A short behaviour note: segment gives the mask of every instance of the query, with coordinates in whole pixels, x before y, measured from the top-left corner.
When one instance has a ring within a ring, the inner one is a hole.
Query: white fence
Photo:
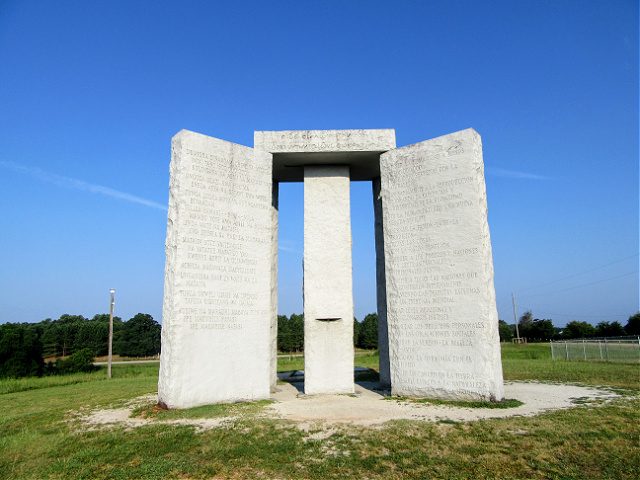
[[[580,339],[575,339],[563,341],[550,341],[552,359],[557,360],[607,361],[610,362],[615,362],[636,363],[640,362],[640,337],[612,337],[608,338]]]

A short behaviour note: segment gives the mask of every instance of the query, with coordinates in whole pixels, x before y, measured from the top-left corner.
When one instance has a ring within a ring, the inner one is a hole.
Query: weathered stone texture
[[[375,178],[372,182],[375,245],[376,253],[376,292],[378,323],[378,341],[379,363],[379,380],[381,387],[386,388],[390,387],[391,383],[389,357],[388,330],[387,319],[387,304],[385,272],[384,235],[383,217],[381,191],[381,183],[380,178]]]
[[[306,394],[331,393],[352,393],[354,389],[353,306],[352,285],[352,267],[350,211],[350,180],[348,167],[340,166],[305,167],[304,174],[304,317],[305,380],[304,389]]]
[[[387,152],[381,155],[381,173],[388,331],[392,390],[393,394],[455,398],[501,399],[504,395],[493,274],[492,254],[487,219],[487,206],[480,135],[469,129]]]
[[[395,147],[395,129],[361,129],[359,130],[300,130],[278,131],[254,131],[254,145],[256,149],[272,153],[317,152],[386,151]]]
[[[277,324],[278,308],[278,236],[279,208],[278,204],[279,200],[279,185],[275,181],[272,186],[272,199],[271,218],[272,222],[271,235],[271,307],[270,330],[270,386],[272,391],[275,391],[277,383],[277,355],[278,351],[277,344],[278,322]]]
[[[270,335],[272,311],[272,200],[271,155],[225,141],[183,130],[173,138],[167,235],[161,359],[158,400],[169,407],[183,408],[220,402],[269,398],[271,370]]]

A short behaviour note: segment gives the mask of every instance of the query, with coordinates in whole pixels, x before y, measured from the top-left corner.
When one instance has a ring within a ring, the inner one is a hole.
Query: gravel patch
[[[472,408],[414,402],[407,400],[389,398],[372,388],[375,384],[357,383],[355,395],[305,395],[300,393],[302,385],[289,383],[278,384],[278,390],[271,398],[276,401],[255,417],[293,421],[299,429],[309,433],[309,440],[322,440],[333,434],[333,426],[349,424],[368,427],[378,427],[391,420],[409,420],[439,422],[465,422],[485,419],[535,415],[543,412],[611,400],[620,396],[612,392],[592,387],[561,384],[548,384],[532,382],[505,382],[505,398],[516,399],[524,403],[520,406],[502,409]],[[208,418],[189,418],[165,420],[130,416],[138,405],[157,400],[155,395],[147,395],[134,399],[121,408],[100,409],[87,412],[76,412],[72,418],[81,422],[84,429],[100,429],[116,427],[131,429],[149,425],[180,425],[193,426],[198,432],[218,428],[226,428],[240,418],[236,416]],[[522,433],[513,431],[517,435]]]
[[[266,410],[279,418],[296,422],[304,430],[312,429],[314,424],[352,424],[364,426],[374,426],[381,425],[391,420],[452,421],[462,422],[494,418],[503,418],[517,416],[531,416],[550,410],[563,409],[577,406],[575,400],[579,399],[583,403],[587,398],[593,402],[612,399],[618,396],[614,393],[594,388],[571,385],[516,382],[507,382],[505,386],[505,398],[516,399],[524,403],[521,406],[503,409],[471,408],[443,405],[437,405],[385,398],[381,393],[356,384],[356,395],[328,395],[306,396],[299,394],[299,388],[291,384],[279,385],[279,391],[274,396],[276,402]]]

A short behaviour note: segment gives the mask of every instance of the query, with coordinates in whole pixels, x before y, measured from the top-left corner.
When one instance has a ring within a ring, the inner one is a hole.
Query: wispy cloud
[[[47,172],[39,168],[22,165],[17,163],[0,160],[0,167],[36,178],[41,181],[65,188],[69,188],[110,197],[156,209],[166,211],[168,207],[159,203],[105,186],[94,184],[77,179]]]
[[[533,173],[506,169],[494,167],[487,167],[487,174],[493,176],[511,178],[519,179],[538,180],[551,180],[551,178],[549,177]]]
[[[295,242],[285,239],[279,239],[278,246],[278,250],[281,251],[291,253],[298,253],[299,251]]]

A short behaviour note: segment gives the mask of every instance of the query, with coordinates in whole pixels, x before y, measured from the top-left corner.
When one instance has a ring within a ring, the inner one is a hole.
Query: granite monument
[[[212,403],[268,398],[276,383],[278,188],[280,182],[304,182],[304,234],[305,394],[352,393],[354,388],[352,264],[349,181],[372,181],[375,229],[377,298],[381,385],[398,395],[497,400],[504,397],[481,142],[479,134],[470,129],[396,149],[395,130],[332,130],[256,131],[253,149],[185,130],[173,137],[167,236],[159,402],[172,409]]]

